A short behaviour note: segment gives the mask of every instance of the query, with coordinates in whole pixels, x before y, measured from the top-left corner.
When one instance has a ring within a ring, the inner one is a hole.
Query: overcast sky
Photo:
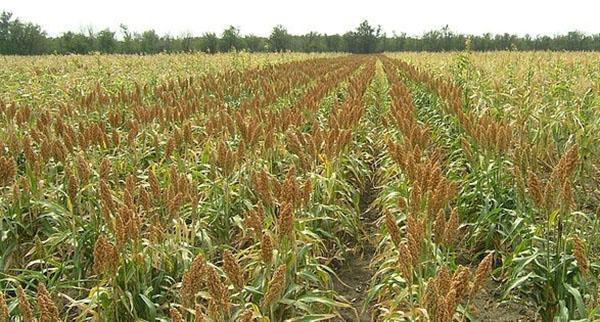
[[[126,24],[130,30],[139,31],[154,29],[160,34],[180,35],[188,32],[197,35],[207,32],[221,33],[229,24],[240,28],[242,34],[268,35],[275,24],[283,24],[292,35],[315,31],[331,34],[345,32],[356,27],[362,20],[367,19],[373,25],[380,24],[388,34],[404,32],[415,35],[447,25],[454,31],[473,34],[493,33],[542,34],[550,35],[575,30],[591,33],[600,33],[600,0],[571,0],[567,1],[547,0],[507,0],[501,1],[433,0],[389,1],[381,0],[305,0],[301,1],[265,0],[214,0],[210,1],[160,0],[133,1],[119,0],[0,0],[0,10],[10,11],[22,20],[40,24],[52,37],[66,31],[80,31],[90,26],[97,30],[108,28],[116,31],[121,23]]]

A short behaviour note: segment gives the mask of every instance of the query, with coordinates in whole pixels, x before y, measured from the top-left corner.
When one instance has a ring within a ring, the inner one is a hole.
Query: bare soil
[[[369,284],[373,275],[370,265],[375,251],[369,236],[373,236],[375,229],[375,220],[378,218],[379,212],[370,206],[377,194],[375,190],[373,182],[369,178],[361,191],[360,206],[360,216],[361,224],[366,235],[365,243],[358,245],[348,245],[350,249],[356,250],[349,255],[344,262],[336,271],[338,276],[341,281],[335,280],[334,287],[335,291],[351,302],[354,307],[340,310],[343,321],[347,321],[368,322],[373,321],[372,314],[372,308],[366,300],[369,288]]]
[[[499,284],[493,281],[489,281],[481,291],[474,297],[470,310],[473,317],[478,321],[482,322],[486,321],[503,322],[532,321],[540,321],[539,317],[533,309],[531,305],[524,300],[520,301],[516,299],[508,301],[501,302],[501,291],[499,288]]]
[[[337,292],[351,302],[354,308],[350,309],[342,309],[340,313],[344,321],[354,321],[367,322],[371,321],[371,310],[368,308],[365,309],[365,302],[372,273],[369,268],[370,260],[372,254],[365,253],[363,255],[348,259],[347,264],[337,271],[338,277],[344,282],[336,281],[334,287]]]

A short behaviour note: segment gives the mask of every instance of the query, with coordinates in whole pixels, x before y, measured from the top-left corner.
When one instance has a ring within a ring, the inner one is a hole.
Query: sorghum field
[[[600,53],[455,52],[440,54],[414,53],[369,55],[299,54],[183,54],[144,56],[108,55],[23,57],[0,57],[0,321],[402,321],[590,321],[600,319],[600,226]]]

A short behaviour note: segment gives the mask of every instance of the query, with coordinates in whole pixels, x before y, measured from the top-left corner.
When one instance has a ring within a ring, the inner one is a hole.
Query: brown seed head
[[[38,284],[38,292],[37,297],[38,307],[40,314],[40,322],[56,322],[60,321],[59,312],[51,297],[44,284]]]
[[[535,173],[531,171],[529,171],[528,185],[529,191],[533,200],[538,207],[542,207],[543,204],[544,206],[544,195],[542,191],[543,190],[541,181],[539,179]]]
[[[413,270],[413,264],[414,260],[412,258],[411,252],[407,245],[403,243],[398,248],[398,265],[401,272],[405,279],[408,281],[409,285],[412,284]]]
[[[153,207],[153,203],[149,193],[147,189],[145,188],[144,188],[140,190],[139,198],[139,202],[140,204],[147,214],[151,212]]]
[[[190,305],[194,303],[195,296],[200,290],[202,286],[206,281],[205,272],[206,263],[204,258],[202,254],[198,254],[192,263],[191,267],[183,274],[182,279],[182,288],[180,293],[185,305]]]
[[[263,307],[267,308],[271,305],[276,302],[281,295],[285,286],[286,281],[286,268],[285,264],[281,264],[276,270],[268,284],[267,292],[266,292],[261,304]]]
[[[251,309],[247,309],[242,313],[240,314],[236,321],[237,322],[251,322],[253,319],[253,312]]]
[[[578,149],[578,144],[573,144],[561,158],[558,163],[556,167],[559,181],[564,182],[567,178],[572,173],[579,158]]]
[[[491,273],[492,269],[493,259],[493,253],[490,253],[481,261],[476,270],[474,279],[471,291],[471,296],[475,294],[483,285]]]
[[[209,292],[213,300],[218,304],[218,308],[221,313],[225,313],[229,311],[230,302],[229,299],[229,294],[227,288],[223,283],[220,276],[215,268],[211,266],[206,266],[207,280]]]
[[[437,279],[436,277],[437,288],[438,294],[446,294],[449,292],[451,285],[452,279],[451,277],[447,266],[442,266],[442,267],[438,272]]]
[[[293,236],[294,221],[294,217],[292,205],[289,203],[287,203],[282,206],[280,216],[278,228],[279,228],[279,238],[288,237]]]
[[[263,205],[259,203],[259,205],[254,209],[250,210],[245,213],[245,222],[248,227],[252,228],[255,234],[258,235],[262,230],[263,226],[264,210],[262,206]]]
[[[17,171],[17,166],[15,161],[13,157],[0,157],[0,187],[10,186],[15,179]]]
[[[179,311],[175,308],[170,308],[169,313],[170,311],[170,316],[172,320],[172,322],[185,322],[185,320]]]
[[[407,202],[405,198],[402,197],[398,199],[398,206],[400,210],[405,211],[407,210]]]
[[[114,212],[115,206],[113,200],[111,191],[109,186],[106,180],[102,179],[101,178],[99,188],[100,198],[103,204],[112,212]]]
[[[578,266],[583,275],[588,275],[589,271],[589,266],[586,254],[584,241],[576,234],[572,239],[574,256],[576,260]]]
[[[82,183],[87,183],[91,175],[91,170],[89,165],[87,161],[83,155],[79,153],[77,160],[77,167],[79,179],[80,179]]]
[[[118,253],[116,247],[111,243],[108,240],[104,235],[100,235],[97,240],[95,244],[94,251],[94,271],[99,274],[102,273],[110,274],[115,272],[117,268],[118,264]]]
[[[218,302],[215,299],[211,298],[208,301],[208,314],[212,319],[214,321],[224,321],[223,315],[222,308]]]
[[[205,322],[204,314],[203,314],[201,306],[198,304],[196,304],[195,307],[194,312],[195,310],[194,322]]]
[[[121,248],[131,239],[135,239],[139,238],[140,219],[134,211],[125,205],[120,208],[115,220],[114,229],[115,234],[117,238],[117,248]]]
[[[453,208],[451,214],[450,218],[447,223],[444,233],[445,237],[445,244],[450,247],[454,245],[455,239],[459,232],[458,230],[459,226],[459,221],[458,212],[457,208]]]
[[[165,154],[166,156],[170,156],[173,152],[175,149],[175,139],[172,137],[170,137],[167,141],[167,143],[165,147]]]
[[[273,254],[273,243],[271,238],[269,234],[264,232],[262,237],[261,244],[261,256],[263,261],[267,264],[271,263],[272,258]]]
[[[572,185],[570,181],[571,180],[565,180],[562,185],[561,193],[563,198],[564,203],[567,209],[571,209],[575,204],[574,195],[573,196]]]
[[[253,180],[255,191],[258,196],[264,203],[268,205],[272,204],[273,198],[269,183],[270,183],[269,176],[266,171],[262,171],[253,173]]]
[[[435,317],[434,321],[437,322],[447,322],[452,320],[448,320],[449,315],[447,311],[446,310],[447,305],[446,304],[446,299],[447,298],[442,295],[438,295],[435,307]]]
[[[312,181],[309,179],[307,179],[304,184],[303,186],[302,199],[303,204],[306,205],[309,203],[311,197],[312,189]]]
[[[433,229],[434,236],[435,238],[435,242],[439,244],[444,241],[445,235],[446,221],[445,214],[443,209],[440,209],[437,213]]]
[[[459,266],[455,272],[452,279],[450,290],[455,290],[457,298],[461,299],[465,295],[467,291],[469,286],[470,272],[469,268],[463,266]]]
[[[19,306],[23,319],[24,322],[33,322],[35,321],[32,309],[28,301],[25,293],[23,289],[19,284],[17,287],[17,294],[19,305]]]
[[[389,234],[394,244],[397,248],[400,247],[401,243],[401,234],[396,222],[392,215],[389,211],[386,211],[384,217],[385,215],[385,224]]]
[[[452,288],[446,296],[445,298],[444,305],[444,315],[447,320],[448,318],[448,321],[452,321],[452,320],[460,299],[459,294],[456,289]]]
[[[9,320],[9,309],[4,296],[4,293],[0,293],[0,322],[8,322]]]
[[[422,300],[422,307],[424,307],[430,315],[436,311],[437,297],[438,292],[437,289],[437,277],[435,278],[430,278],[427,283],[425,291],[425,295]]]
[[[241,267],[234,256],[229,250],[225,250],[223,254],[223,269],[234,286],[239,290],[243,289],[245,282],[245,278]]]
[[[149,183],[151,190],[153,194],[153,198],[160,200],[162,194],[160,184],[154,172],[155,171],[149,171],[148,176]]]
[[[74,176],[70,171],[66,173],[67,181],[67,190],[70,200],[73,205],[75,205],[77,195],[79,191],[79,182],[78,177]]]
[[[411,257],[413,261],[413,266],[419,265],[418,261],[421,255],[421,251],[424,237],[424,223],[422,220],[418,220],[412,212],[407,215],[407,221],[406,225],[407,233],[408,248],[411,253]]]

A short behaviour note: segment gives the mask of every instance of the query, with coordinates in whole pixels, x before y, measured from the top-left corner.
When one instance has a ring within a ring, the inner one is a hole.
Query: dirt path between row
[[[379,218],[379,211],[372,208],[372,202],[376,198],[377,194],[372,176],[365,180],[364,187],[362,186],[359,206],[361,226],[366,235],[363,244],[349,246],[357,251],[347,257],[343,265],[336,270],[336,272],[341,282],[336,280],[334,287],[337,293],[343,296],[352,303],[353,308],[340,310],[342,318],[346,321],[368,322],[373,321],[372,315],[373,311],[367,302],[370,281],[374,273],[370,266],[372,260],[375,253],[374,241],[372,238],[376,231],[375,221]],[[373,161],[372,169],[375,168]]]
[[[334,287],[335,291],[352,303],[352,308],[340,310],[341,320],[346,321],[368,322],[375,321],[376,312],[374,308],[375,303],[369,301],[368,295],[372,278],[375,272],[372,265],[373,258],[376,252],[377,221],[381,216],[381,210],[374,206],[374,202],[379,194],[379,168],[382,157],[379,132],[375,130],[381,124],[381,111],[388,97],[385,75],[380,61],[378,60],[377,71],[371,83],[374,102],[368,104],[371,114],[367,110],[365,116],[372,124],[362,147],[368,172],[363,179],[356,182],[356,186],[360,192],[360,197],[358,207],[358,213],[360,224],[361,236],[346,245],[348,252],[343,263],[335,270],[339,280],[335,280]]]

